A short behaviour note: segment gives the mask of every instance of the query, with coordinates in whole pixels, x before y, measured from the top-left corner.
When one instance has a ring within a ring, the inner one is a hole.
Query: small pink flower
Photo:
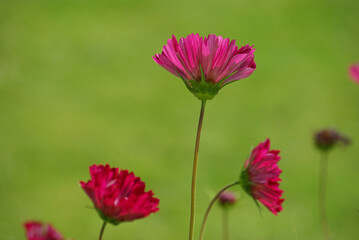
[[[56,231],[53,227],[52,225],[43,223],[38,221],[29,221],[24,223],[24,226],[26,231],[26,235],[28,240],[62,240],[64,239],[61,234]]]
[[[270,141],[268,138],[265,142],[261,143],[255,148],[253,150],[249,159],[245,162],[244,169],[240,177],[240,182],[244,190],[255,200],[259,201],[271,211],[275,215],[283,209],[281,205],[284,200],[285,199],[281,198],[283,191],[279,189],[279,181],[282,181],[279,177],[281,171],[276,163],[281,159],[278,155],[280,151],[276,150],[270,150]]]
[[[236,44],[235,40],[225,39],[221,36],[217,36],[213,34],[203,38],[196,34],[190,34],[185,38],[181,38],[178,42],[175,36],[168,40],[168,44],[164,46],[161,54],[156,54],[153,58],[155,62],[176,76],[181,77],[189,90],[198,98],[202,100],[212,99],[222,87],[234,81],[246,78],[252,74],[256,67],[254,60],[254,47],[248,45],[238,48]]]
[[[350,65],[349,70],[349,74],[352,79],[357,83],[359,83],[359,63],[355,64]]]
[[[136,219],[144,218],[150,214],[158,211],[159,199],[153,197],[153,191],[145,192],[145,184],[140,178],[135,176],[132,172],[130,173],[126,170],[121,170],[120,173],[118,168],[111,168],[107,163],[105,166],[101,165],[94,165],[90,167],[91,180],[86,183],[84,182],[80,182],[81,186],[93,202],[95,207],[99,214],[104,220],[116,225],[125,221],[132,221]]]

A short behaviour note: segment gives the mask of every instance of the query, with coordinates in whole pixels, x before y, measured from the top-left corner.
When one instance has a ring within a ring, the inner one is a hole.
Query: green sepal
[[[325,153],[326,153],[333,149],[333,148],[335,144],[336,143],[323,144],[319,144],[317,143],[316,145],[320,151],[321,151]]]
[[[110,223],[116,226],[120,224],[123,221],[117,221],[119,220],[112,219],[104,215],[101,210],[100,210],[96,208],[96,210],[101,218],[102,219],[105,221]]]
[[[261,216],[262,216],[262,210],[260,206],[257,201],[252,194],[251,190],[251,186],[254,184],[250,182],[247,170],[248,169],[244,169],[240,175],[239,180],[240,184],[243,189],[254,201],[259,211]]]
[[[234,206],[237,204],[235,203],[233,204],[219,204],[222,209],[227,210],[234,208]]]
[[[251,183],[250,183],[248,174],[246,169],[244,169],[240,175],[239,180],[240,184],[243,189],[248,195],[252,196],[251,189]]]
[[[221,81],[217,83],[208,82],[204,80],[205,81],[202,80],[199,82],[192,80],[191,79],[187,85],[187,88],[200,100],[210,100],[214,98],[218,93],[221,88],[222,81]]]
[[[201,80],[199,81],[191,80],[187,80],[182,77],[178,72],[176,69],[174,69],[179,77],[180,77],[186,86],[189,91],[193,94],[200,100],[210,100],[214,98],[218,93],[220,89],[224,86],[223,83],[227,78],[225,78],[220,81],[216,83],[206,81],[204,73],[201,67],[200,66],[201,74]]]

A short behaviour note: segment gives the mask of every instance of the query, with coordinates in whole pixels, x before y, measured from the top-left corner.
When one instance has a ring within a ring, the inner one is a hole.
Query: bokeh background
[[[324,127],[333,127],[351,137],[354,143],[346,148],[337,148],[330,154],[327,201],[329,222],[334,238],[344,240],[357,239],[359,219],[359,148],[359,86],[350,80],[347,73],[348,64],[359,61],[359,2],[355,0],[320,0],[188,1],[143,0],[81,1],[15,1],[0,0],[0,240],[25,239],[22,223],[30,218],[50,222],[67,237],[75,239],[97,239],[101,222],[90,201],[78,184],[79,180],[89,180],[88,166],[94,163],[105,163],[134,171],[161,200],[159,212],[145,219],[108,227],[103,239],[131,239],[182,240],[188,237],[190,182],[194,145],[200,102],[185,88],[182,81],[155,64],[151,57],[159,52],[173,33],[179,38],[193,32],[202,35],[213,33],[237,40],[238,45],[255,44],[257,69],[252,76],[226,87],[207,105],[200,152],[198,188],[197,232],[206,207],[213,196],[221,187],[236,180],[244,162],[252,148],[267,137],[271,137],[273,149],[281,149],[282,187],[285,192],[284,210],[276,217],[266,210],[260,216],[253,201],[238,188],[233,189],[239,196],[239,202],[230,213],[230,225],[231,239],[259,240],[264,239],[321,239],[317,199],[319,153],[313,145],[313,132]],[[210,216],[206,233],[207,239],[221,239],[220,210],[217,205]]]

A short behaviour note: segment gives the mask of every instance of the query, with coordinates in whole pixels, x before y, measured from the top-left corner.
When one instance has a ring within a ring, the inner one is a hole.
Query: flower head
[[[252,74],[256,67],[254,60],[254,53],[255,49],[251,46],[247,45],[239,48],[236,45],[235,40],[225,39],[221,36],[211,34],[206,37],[201,37],[197,34],[190,34],[185,38],[181,38],[178,42],[175,36],[168,40],[168,44],[164,46],[161,54],[156,54],[153,58],[155,62],[176,76],[180,77],[184,82],[187,87],[195,96],[201,100],[208,100],[213,98],[219,91],[222,87],[234,81],[246,78]]]
[[[285,199],[281,198],[283,191],[279,189],[279,181],[282,181],[279,177],[281,170],[276,163],[280,160],[279,152],[281,151],[275,150],[270,150],[270,141],[268,138],[265,142],[261,143],[255,148],[253,150],[249,159],[245,161],[244,169],[241,174],[240,179],[240,183],[243,189],[256,201],[258,200],[260,202],[271,211],[275,215],[283,209],[281,205],[284,200]]]
[[[341,134],[333,129],[323,129],[323,130],[316,132],[314,136],[316,146],[321,150],[326,151],[332,149],[332,147],[338,144],[348,145],[350,143],[350,139],[347,137]]]
[[[349,74],[352,79],[357,83],[359,83],[359,63],[355,64],[350,65],[349,70]]]
[[[61,234],[56,231],[53,227],[52,225],[43,223],[38,221],[29,221],[24,223],[24,227],[26,231],[26,235],[28,240],[62,240],[64,239]]]
[[[105,166],[101,165],[94,165],[89,168],[90,170],[91,179],[86,183],[84,182],[80,182],[81,186],[93,202],[96,209],[102,219],[116,225],[125,221],[132,221],[136,219],[144,218],[150,214],[158,211],[159,199],[153,197],[153,192],[151,191],[145,192],[145,184],[140,178],[135,176],[132,172],[130,173],[126,170],[120,170],[117,168],[111,168],[107,163]]]
[[[227,191],[225,191],[220,194],[218,201],[221,206],[226,208],[227,207],[232,206],[236,203],[237,199],[237,198],[234,193]]]

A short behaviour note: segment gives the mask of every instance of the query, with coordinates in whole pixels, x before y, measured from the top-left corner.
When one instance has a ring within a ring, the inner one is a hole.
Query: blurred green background
[[[173,33],[179,38],[194,32],[203,36],[212,33],[237,40],[238,45],[255,44],[257,69],[252,76],[222,89],[218,96],[207,104],[200,153],[198,186],[197,233],[205,210],[211,198],[223,186],[236,180],[244,162],[252,148],[267,137],[271,137],[273,149],[281,149],[282,187],[285,192],[284,210],[276,217],[266,210],[261,218],[251,199],[238,188],[233,188],[241,198],[230,214],[231,239],[261,240],[266,239],[321,239],[317,202],[319,152],[313,147],[312,134],[323,127],[334,127],[353,139],[351,147],[335,149],[330,155],[327,202],[329,223],[335,239],[346,240],[357,239],[359,232],[359,174],[358,148],[359,136],[359,86],[352,82],[347,75],[348,64],[359,61],[358,1],[279,0],[231,1],[166,1],[162,0],[114,1],[16,1],[0,0],[0,240],[26,239],[21,223],[32,218],[50,222],[67,237],[75,239],[97,239],[101,222],[95,211],[89,208],[92,204],[79,185],[79,180],[89,180],[88,166],[94,163],[105,163],[134,171],[161,200],[159,212],[145,219],[108,227],[103,239],[133,239],[182,240],[188,237],[190,182],[194,145],[200,102],[186,89],[181,81],[154,63],[151,57],[159,52]],[[220,210],[217,205],[210,216],[206,233],[207,239],[221,239]]]

